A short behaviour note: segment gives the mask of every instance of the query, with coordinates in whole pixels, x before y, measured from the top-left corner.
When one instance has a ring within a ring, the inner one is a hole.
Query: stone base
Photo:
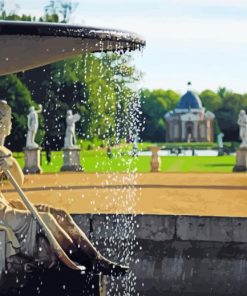
[[[236,153],[236,164],[233,169],[233,172],[246,172],[247,170],[247,148],[239,148]]]
[[[98,274],[93,274],[89,273],[83,274],[77,271],[69,270],[64,267],[58,270],[47,270],[38,272],[26,273],[14,273],[6,275],[3,278],[0,282],[1,296],[26,296],[30,295],[35,296],[69,296],[67,295],[74,296],[107,296],[107,284],[105,276],[102,276]],[[18,276],[18,282],[15,280]]]
[[[224,156],[224,148],[218,148],[218,156]]]
[[[116,225],[121,229],[126,229],[126,218],[131,220],[133,224],[140,225],[135,233],[136,239],[141,248],[135,248],[130,263],[130,270],[135,272],[136,284],[133,293],[127,294],[126,290],[125,278],[119,284],[116,291],[116,279],[108,278],[110,290],[107,295],[154,296],[246,296],[247,286],[247,271],[246,264],[247,242],[247,218],[228,217],[176,215],[176,209],[172,215],[154,215],[147,213],[134,215],[94,214],[72,215],[77,223],[87,234],[91,232],[93,242],[97,242],[98,250],[105,250],[107,245],[111,245],[113,259],[118,253],[112,244]],[[123,238],[122,243],[128,244],[127,236]],[[94,226],[90,231],[90,225]],[[127,288],[131,287],[131,282]]]
[[[41,151],[40,147],[36,147],[38,148],[24,148],[25,167],[24,166],[23,173],[26,174],[38,174],[42,173],[42,169],[40,166],[40,159]]]
[[[62,165],[61,171],[71,171],[69,172],[77,171],[81,171],[82,173],[83,169],[83,168],[80,164],[79,166],[73,165],[69,166],[69,165],[66,166],[65,164],[63,167]]]
[[[83,167],[80,164],[80,153],[81,149],[79,148],[64,148],[63,151],[63,158],[64,164],[61,169],[61,171],[70,171],[68,172],[74,171],[81,172],[83,171]]]

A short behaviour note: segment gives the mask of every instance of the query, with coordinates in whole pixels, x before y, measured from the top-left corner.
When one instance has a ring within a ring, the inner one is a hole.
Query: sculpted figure
[[[247,147],[247,118],[246,111],[244,110],[240,110],[239,116],[238,119],[238,124],[240,129],[239,132],[240,137],[242,141],[242,144],[241,142],[240,147]]]
[[[119,265],[112,262],[103,257],[96,249],[89,240],[85,234],[75,223],[70,215],[66,211],[50,207],[46,205],[35,205],[39,215],[53,234],[56,240],[68,257],[79,264],[84,265],[87,269],[106,274],[116,276],[126,274],[128,267]],[[43,248],[37,248],[37,237],[45,237],[43,230],[30,212],[25,208],[21,202],[16,202],[12,203],[7,201],[0,191],[0,226],[8,228],[8,245],[7,256],[18,255],[25,256],[25,258],[29,258],[36,263],[35,250],[45,249]],[[24,180],[24,176],[17,162],[11,155],[11,151],[2,145],[0,147],[0,175],[3,170],[8,169],[20,187]],[[4,138],[10,134],[11,126],[11,110],[5,101],[0,101],[0,126],[1,124],[0,134],[1,144],[3,144]],[[52,246],[48,244],[49,248],[48,257],[44,259],[50,263],[44,266],[51,267],[54,261],[54,257],[57,258],[52,251]]]
[[[64,141],[64,148],[75,148],[76,142],[75,127],[75,123],[80,120],[80,115],[78,114],[73,114],[71,109],[67,111],[66,122],[67,126],[66,129]]]
[[[223,148],[224,146],[223,142],[224,134],[223,133],[219,133],[217,136],[218,148]]]
[[[39,146],[35,141],[35,136],[36,136],[39,124],[38,117],[38,113],[41,113],[42,111],[42,105],[39,105],[39,110],[35,110],[35,107],[30,107],[29,110],[30,112],[27,117],[28,117],[28,123],[27,121],[28,129],[26,141],[26,147],[29,148],[36,148]]]

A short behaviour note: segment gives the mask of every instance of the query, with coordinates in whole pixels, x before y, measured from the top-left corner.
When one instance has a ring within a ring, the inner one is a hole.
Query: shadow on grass
[[[205,164],[202,166],[209,167],[232,167],[235,165],[233,164]]]

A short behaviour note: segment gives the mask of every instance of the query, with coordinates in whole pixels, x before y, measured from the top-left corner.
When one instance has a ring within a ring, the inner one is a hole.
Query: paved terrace
[[[241,173],[229,174],[213,173],[209,174],[155,173],[148,173],[132,175],[124,174],[99,174],[77,173],[61,173],[59,174],[53,174],[33,175],[27,176],[23,188],[30,200],[36,204],[43,203],[51,205],[55,207],[61,207],[74,214],[97,213],[127,213],[162,215],[187,215],[218,216],[247,217],[247,174]],[[17,195],[9,184],[2,185],[2,191],[8,199],[16,199]]]

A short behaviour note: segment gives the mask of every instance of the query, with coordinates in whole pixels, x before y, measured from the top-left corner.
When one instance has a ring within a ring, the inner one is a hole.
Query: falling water
[[[118,101],[116,106],[111,106],[111,98],[106,98],[102,101],[96,100],[97,107],[100,108],[100,104],[104,104],[104,108],[111,110],[116,114],[114,123],[107,122],[109,128],[105,130],[105,134],[102,135],[106,147],[110,147],[112,155],[103,159],[99,159],[96,165],[100,171],[100,166],[107,167],[108,172],[101,184],[104,188],[108,188],[107,194],[102,197],[102,190],[97,188],[96,193],[97,199],[104,198],[105,208],[104,214],[100,213],[96,207],[93,211],[97,213],[102,217],[97,219],[101,223],[94,223],[94,218],[92,214],[92,229],[91,238],[96,246],[107,258],[125,265],[130,265],[130,271],[126,276],[120,279],[112,278],[108,279],[107,295],[135,295],[136,278],[134,270],[135,263],[134,251],[137,247],[136,232],[138,226],[136,222],[134,210],[139,194],[136,188],[136,170],[134,164],[136,159],[128,154],[127,144],[132,143],[138,138],[139,131],[143,127],[140,118],[140,97],[137,89],[133,88],[131,96],[127,97],[123,94],[120,83],[117,86],[117,93]],[[125,168],[123,173],[114,172],[113,163],[113,158],[118,160],[118,165]],[[103,91],[99,86],[96,97],[101,98]],[[103,66],[99,68],[99,77],[103,74]],[[90,131],[94,134],[100,133],[96,127],[96,130]],[[97,179],[102,180],[101,176],[98,172]],[[117,150],[113,151],[116,144]]]
[[[132,83],[138,81],[139,75],[132,68],[128,68],[129,59],[129,52],[140,48],[146,43],[135,35],[130,33],[110,30],[101,30],[90,28],[80,28],[46,24],[14,23],[1,23],[1,40],[6,39],[6,45],[1,52],[3,57],[0,76],[29,69],[81,53],[81,59],[75,58],[62,63],[39,68],[39,84],[32,76],[32,72],[22,74],[33,87],[32,95],[37,103],[42,103],[44,119],[40,131],[45,130],[46,137],[43,142],[53,150],[58,150],[62,148],[65,129],[65,113],[67,107],[80,114],[82,118],[78,126],[78,136],[81,140],[81,145],[96,138],[100,142],[105,155],[104,159],[100,158],[96,164],[95,171],[100,172],[101,166],[106,167],[109,174],[105,174],[100,187],[108,190],[102,202],[106,205],[103,212],[94,207],[94,200],[91,201],[92,208],[91,223],[91,230],[90,237],[99,251],[108,258],[119,263],[130,266],[130,271],[126,276],[120,279],[108,279],[107,295],[134,295],[136,282],[134,267],[136,260],[133,255],[137,245],[135,233],[138,226],[135,219],[135,207],[138,197],[136,186],[136,170],[134,166],[136,159],[135,153],[131,156],[129,146],[139,140],[139,133],[142,128],[141,119],[139,92],[137,86]],[[38,283],[30,282],[34,289],[33,293],[40,294],[43,286],[42,276],[38,275]],[[22,288],[23,275],[14,272],[16,289]],[[59,287],[64,295],[79,296],[67,293],[66,283],[60,281]],[[113,164],[112,159],[106,153],[106,148],[112,151],[113,158],[117,160],[117,169]],[[96,199],[102,199],[102,190],[98,187],[96,194]],[[32,57],[26,53],[25,48],[34,53]],[[98,214],[101,222],[97,224],[95,218]],[[6,37],[11,31],[11,38]],[[73,43],[76,48],[69,48]],[[89,52],[99,52],[93,55]],[[109,49],[114,52],[108,54]],[[100,178],[98,173],[95,178]],[[62,39],[65,43],[59,43]],[[22,289],[20,293],[26,293]],[[71,82],[73,91],[71,93]]]
[[[64,95],[63,83],[66,72],[72,64],[78,77],[86,84],[81,85],[74,82],[74,90],[70,97],[63,98],[70,102],[70,108],[75,112],[79,112],[83,109],[91,115],[87,117],[82,113],[81,125],[87,126],[88,129],[82,128],[79,136],[84,142],[96,136],[101,139],[104,147],[99,149],[104,152],[104,157],[100,157],[96,162],[95,172],[100,172],[102,166],[109,172],[99,186],[107,189],[107,194],[102,197],[102,189],[95,188],[97,199],[103,199],[105,210],[103,214],[94,206],[95,201],[91,200],[93,211],[97,215],[91,215],[92,228],[90,238],[103,255],[113,261],[130,266],[130,270],[124,278],[108,278],[107,295],[112,296],[135,295],[136,278],[134,267],[138,260],[134,255],[134,250],[139,247],[136,238],[136,233],[138,226],[135,217],[135,207],[139,194],[135,186],[137,177],[135,165],[136,159],[135,155],[132,156],[132,144],[139,139],[139,133],[142,128],[141,115],[140,109],[141,105],[138,86],[134,84],[127,83],[128,89],[132,91],[126,95],[123,88],[126,86],[121,77],[115,76],[115,87],[114,92],[107,92],[108,97],[104,97],[104,87],[111,87],[100,82],[106,80],[106,71],[112,71],[111,65],[106,63],[112,58],[112,53],[96,54],[96,58],[90,54],[83,55],[81,62],[67,62],[62,70],[51,76],[48,88],[48,98],[45,103],[44,114],[47,121],[51,120],[49,110],[55,105],[58,114],[54,121],[54,129],[56,130],[58,139],[61,140],[64,133],[63,123],[65,114],[61,114],[61,99]],[[90,82],[95,78],[95,71],[97,71],[98,87]],[[116,158],[120,172],[116,172],[113,162]],[[107,157],[106,148],[111,148],[112,157]],[[102,119],[100,110],[104,109],[106,116]],[[96,179],[102,180],[100,173],[96,173]],[[87,98],[89,94],[93,98],[93,102]],[[89,121],[96,118],[94,125]],[[57,87],[54,95],[54,83]],[[96,223],[95,216],[101,222]],[[112,121],[112,112],[115,115]],[[78,96],[81,97],[78,104]],[[127,55],[124,59],[128,60]]]

